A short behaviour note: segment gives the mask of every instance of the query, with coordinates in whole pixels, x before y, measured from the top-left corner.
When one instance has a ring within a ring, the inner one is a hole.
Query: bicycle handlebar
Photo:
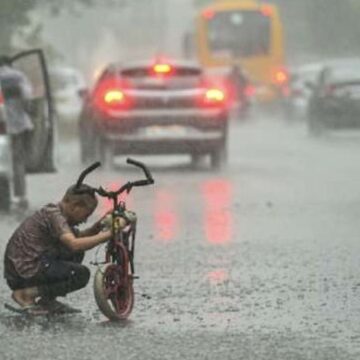
[[[85,178],[89,173],[93,171],[97,168],[101,166],[101,164],[100,162],[96,162],[94,163],[84,170],[83,170],[78,179],[76,183],[76,188],[79,188],[82,184]]]
[[[87,190],[78,190],[77,193],[96,193],[104,197],[113,198],[113,199],[125,191],[128,193],[131,191],[132,187],[136,187],[149,185],[154,184],[154,180],[152,176],[150,171],[145,164],[136,160],[129,158],[125,161],[129,164],[133,165],[142,169],[145,175],[146,179],[139,180],[127,183],[123,185],[115,192],[111,191],[107,191],[100,186],[99,188],[93,188],[91,187]],[[75,189],[79,189],[83,182],[86,176],[100,166],[101,166],[101,162],[96,162],[84,170],[83,170],[78,179],[76,183]]]
[[[146,165],[140,162],[130,158],[127,158],[126,162],[129,164],[135,165],[143,170],[147,179],[148,182],[152,184],[154,183],[154,181],[149,170],[146,166]],[[136,186],[140,186],[142,185],[138,185]],[[144,185],[146,185],[145,183]]]

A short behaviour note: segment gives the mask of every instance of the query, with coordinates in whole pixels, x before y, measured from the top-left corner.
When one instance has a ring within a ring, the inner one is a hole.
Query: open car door
[[[41,49],[34,49],[18,53],[10,59],[13,67],[23,72],[30,82],[32,86],[32,96],[31,103],[29,107],[29,114],[33,122],[34,128],[28,135],[26,143],[26,165],[28,173],[44,173],[55,172],[54,155],[54,111],[50,88],[49,78],[45,58]]]

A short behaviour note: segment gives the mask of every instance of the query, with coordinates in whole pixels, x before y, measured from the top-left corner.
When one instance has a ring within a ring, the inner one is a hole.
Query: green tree
[[[1,0],[0,11],[0,22],[1,26],[0,37],[0,53],[11,53],[14,51],[12,39],[16,35],[24,35],[23,31],[31,25],[30,16],[31,11],[35,10],[40,7],[49,9],[52,16],[56,16],[62,11],[75,11],[83,6],[89,6],[94,5],[96,0],[18,0]],[[39,40],[41,36],[39,32],[40,28],[34,29]],[[116,2],[124,2],[124,0],[119,0]],[[107,0],[109,1],[113,2],[113,0]]]

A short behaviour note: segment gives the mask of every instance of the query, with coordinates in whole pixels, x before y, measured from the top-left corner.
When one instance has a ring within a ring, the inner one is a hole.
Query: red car
[[[194,63],[181,61],[155,61],[134,62],[126,65],[116,64],[109,65],[102,73],[92,90],[85,97],[84,104],[79,122],[82,161],[87,162],[101,159],[108,165],[113,164],[113,159],[116,155],[139,154],[189,154],[195,163],[201,156],[210,155],[211,166],[216,168],[225,163],[227,154],[228,111],[226,89],[208,79],[200,66]]]

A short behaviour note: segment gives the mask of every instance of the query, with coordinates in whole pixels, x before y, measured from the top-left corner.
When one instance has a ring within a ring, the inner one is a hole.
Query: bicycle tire
[[[97,269],[94,280],[94,293],[96,302],[101,312],[110,320],[124,320],[128,318],[132,311],[134,303],[134,294],[132,278],[128,274],[124,277],[121,273],[124,269],[128,269],[128,258],[126,252],[122,250],[126,262],[120,265],[108,263]]]

